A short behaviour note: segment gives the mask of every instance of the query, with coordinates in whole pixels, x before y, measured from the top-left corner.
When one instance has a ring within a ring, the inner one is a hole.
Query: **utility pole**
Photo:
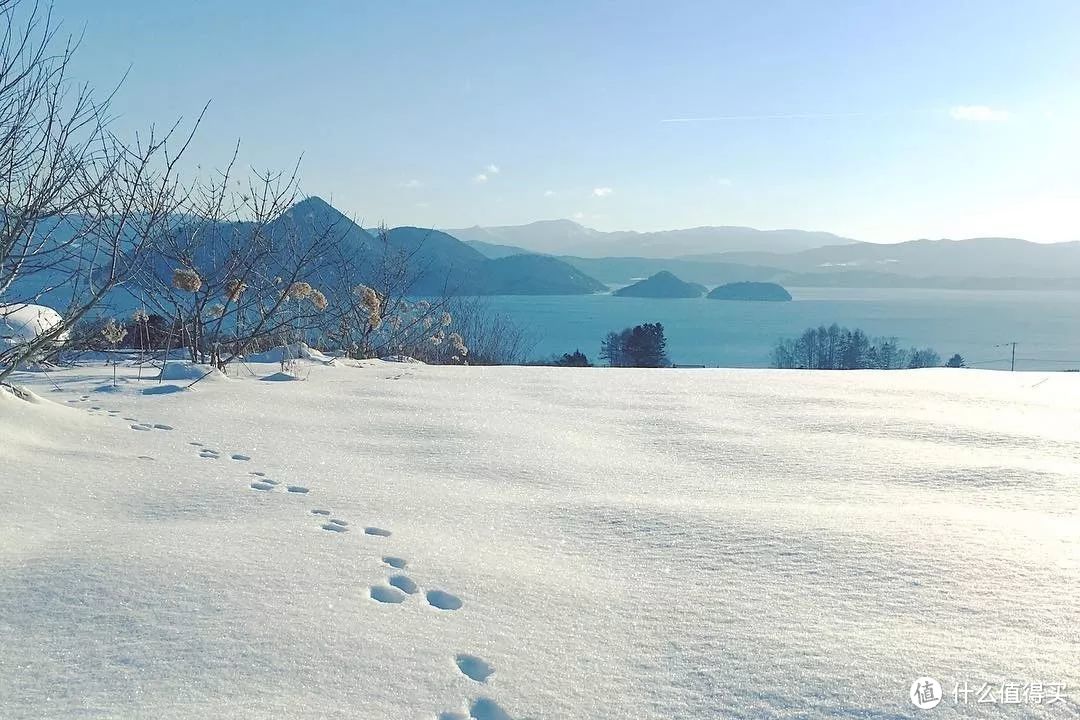
[[[1015,361],[1016,347],[1018,343],[1015,341],[995,345],[994,347],[1000,347],[1011,346],[1011,358],[1010,371],[1015,371]]]

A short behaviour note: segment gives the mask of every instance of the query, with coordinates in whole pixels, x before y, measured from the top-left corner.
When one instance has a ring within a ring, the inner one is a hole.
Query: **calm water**
[[[932,346],[945,358],[958,351],[974,367],[1009,369],[1010,348],[993,346],[1017,340],[1017,369],[1061,370],[1080,367],[1080,292],[1005,292],[956,290],[789,288],[795,300],[789,303],[735,302],[709,300],[622,298],[609,295],[545,297],[502,296],[490,298],[492,306],[528,329],[535,342],[531,357],[543,357],[580,348],[595,362],[604,333],[644,322],[662,322],[666,329],[670,357],[675,363],[738,367],[768,367],[772,346],[779,338],[797,335],[811,325],[836,323],[862,329],[871,335],[894,336],[904,345]]]

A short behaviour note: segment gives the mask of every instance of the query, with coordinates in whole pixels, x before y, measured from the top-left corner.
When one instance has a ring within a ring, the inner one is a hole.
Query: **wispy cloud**
[[[598,197],[606,197],[611,195],[615,191],[610,187],[597,187],[592,190],[593,196]]]
[[[417,179],[411,179],[401,183],[401,188],[412,189],[417,189],[423,186],[422,182]]]
[[[584,219],[585,215],[583,212],[579,211],[574,213],[573,212],[572,218],[576,220],[579,220]]]
[[[950,108],[949,113],[954,120],[972,122],[1002,122],[1006,121],[1010,118],[1010,114],[1007,110],[996,109],[983,105],[960,105]]]
[[[552,197],[556,195],[555,191],[551,190],[546,190],[543,194],[544,197]]]
[[[661,119],[660,123],[679,124],[767,120],[836,119],[841,118],[864,117],[874,114],[865,112],[808,112],[802,113],[751,114],[677,117]]]
[[[478,184],[482,184],[487,182],[489,178],[487,174],[483,173],[479,173],[473,178],[473,182]]]
[[[493,163],[489,163],[485,168],[485,172],[490,175],[494,175],[500,173],[500,167]]]

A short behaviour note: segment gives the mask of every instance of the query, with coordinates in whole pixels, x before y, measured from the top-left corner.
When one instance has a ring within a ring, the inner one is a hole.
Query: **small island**
[[[621,297],[668,298],[698,298],[705,294],[706,288],[700,284],[684,282],[668,271],[660,271],[648,278],[615,291],[613,295]]]
[[[778,284],[766,282],[749,282],[745,281],[725,284],[717,287],[707,294],[707,298],[721,300],[762,301],[791,301],[792,297],[786,289]]]

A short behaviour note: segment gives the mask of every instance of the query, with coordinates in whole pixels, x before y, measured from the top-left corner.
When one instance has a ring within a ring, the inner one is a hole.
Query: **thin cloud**
[[[949,113],[953,120],[971,122],[1002,122],[1007,121],[1010,117],[1010,113],[1004,110],[996,109],[983,105],[961,105],[950,108]]]
[[[834,119],[871,116],[875,113],[858,112],[822,113],[812,112],[808,113],[751,114],[737,115],[696,116],[667,118],[659,120],[661,123],[676,124],[690,124],[695,123],[772,120]]]
[[[408,189],[417,189],[422,187],[422,182],[417,179],[411,179],[402,183],[401,182],[401,187]]]
[[[488,182],[488,175],[484,173],[480,173],[473,178],[473,182],[478,184],[482,184]]]
[[[552,197],[556,195],[555,191],[551,190],[546,190],[543,194],[544,197]]]
[[[593,189],[592,194],[596,197],[606,197],[611,195],[614,191],[611,187],[598,187]]]
[[[491,175],[500,174],[500,167],[493,163],[486,165],[485,171],[487,174]]]

